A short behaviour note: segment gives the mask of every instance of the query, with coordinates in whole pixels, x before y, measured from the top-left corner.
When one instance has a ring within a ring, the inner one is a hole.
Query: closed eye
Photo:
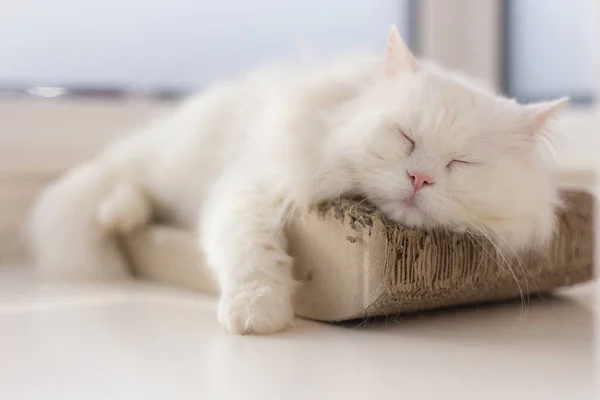
[[[449,168],[453,166],[464,166],[471,165],[474,163],[466,160],[454,159],[447,164],[446,168]]]
[[[400,132],[405,139],[410,143],[411,148],[410,152],[414,151],[415,143],[408,135],[407,136],[404,132],[400,131]]]

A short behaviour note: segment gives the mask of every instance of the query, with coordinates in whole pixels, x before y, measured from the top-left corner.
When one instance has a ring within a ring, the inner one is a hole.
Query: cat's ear
[[[403,40],[396,26],[392,25],[388,34],[387,41],[387,46],[385,60],[385,74],[389,77],[394,77],[403,72],[408,72],[415,73],[418,68],[416,59]]]
[[[563,97],[556,100],[536,103],[530,104],[525,107],[527,111],[529,123],[527,124],[528,132],[532,135],[534,135],[543,129],[546,125],[548,121],[552,119],[555,115],[569,103],[569,97]]]

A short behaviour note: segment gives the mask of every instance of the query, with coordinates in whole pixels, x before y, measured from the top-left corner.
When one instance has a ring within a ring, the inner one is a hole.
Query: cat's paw
[[[292,325],[294,317],[294,312],[289,288],[279,284],[258,283],[243,286],[234,292],[222,296],[219,303],[218,317],[220,322],[232,333],[241,334],[270,334],[282,331]]]
[[[151,218],[151,208],[149,202],[139,190],[129,185],[124,184],[119,186],[107,197],[99,204],[97,212],[98,220],[106,231],[116,232],[123,234],[129,234],[135,229],[145,224]]]

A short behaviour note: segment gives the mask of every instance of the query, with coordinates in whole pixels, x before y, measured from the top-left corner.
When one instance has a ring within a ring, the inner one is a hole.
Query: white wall
[[[37,84],[107,84],[143,86],[185,86],[208,82],[220,76],[237,72],[262,61],[300,52],[303,47],[309,47],[317,53],[329,53],[357,47],[372,50],[382,49],[389,24],[396,23],[405,27],[407,0],[223,0],[216,1],[196,0],[8,0],[3,2],[0,14],[0,82],[21,82]]]

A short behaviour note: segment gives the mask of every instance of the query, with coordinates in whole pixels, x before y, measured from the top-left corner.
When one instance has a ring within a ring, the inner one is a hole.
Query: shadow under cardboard
[[[515,347],[534,352],[553,351],[589,354],[589,361],[592,362],[595,336],[594,310],[571,297],[558,294],[547,294],[543,296],[531,297],[526,304],[518,300],[507,302],[464,306],[404,315],[395,315],[342,322],[333,325],[341,328],[364,332],[374,331],[399,337],[416,336],[424,340],[435,342],[439,340],[446,342],[479,344]]]

